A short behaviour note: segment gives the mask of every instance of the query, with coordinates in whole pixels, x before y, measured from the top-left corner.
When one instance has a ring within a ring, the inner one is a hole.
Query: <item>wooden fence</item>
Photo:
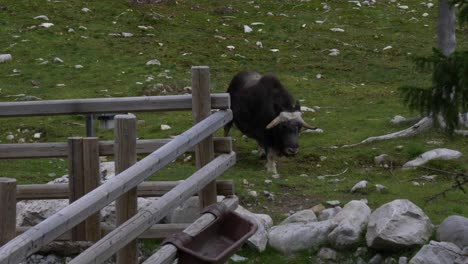
[[[211,134],[232,120],[228,94],[210,94],[209,67],[192,67],[192,95],[68,100],[0,103],[0,117],[100,113],[117,113],[149,111],[192,110],[195,125],[172,140],[136,140],[136,118],[131,115],[117,115],[114,141],[100,141],[96,138],[71,138],[65,143],[0,144],[0,159],[68,157],[70,184],[51,184],[17,185],[15,180],[0,178],[0,211],[7,213],[0,216],[0,264],[19,263],[52,241],[59,239],[71,239],[77,241],[96,241],[92,246],[74,259],[71,263],[100,263],[117,253],[117,263],[137,263],[135,238],[161,238],[186,228],[192,233],[210,222],[210,217],[205,215],[192,225],[182,224],[157,224],[163,217],[190,197],[198,193],[201,208],[214,203],[218,194],[230,196],[234,194],[232,181],[216,181],[214,180],[236,162],[229,138],[213,138]],[[69,198],[71,204],[32,228],[15,228],[15,209],[17,200],[41,199],[56,199]],[[195,151],[198,170],[184,181],[176,182],[143,182],[186,151]],[[99,156],[114,155],[117,175],[100,186]],[[100,227],[98,215],[99,210],[115,200],[118,228]],[[138,196],[162,196],[143,211],[137,212],[136,200]],[[174,258],[174,248],[163,258],[151,257],[162,263]],[[232,198],[225,201],[232,209],[238,204]],[[141,160],[136,163],[136,154],[150,154]],[[221,110],[211,114],[212,107]],[[220,153],[215,159],[214,152]]]

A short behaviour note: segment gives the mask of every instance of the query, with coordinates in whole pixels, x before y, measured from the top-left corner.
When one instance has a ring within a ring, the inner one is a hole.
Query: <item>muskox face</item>
[[[302,127],[301,122],[297,120],[290,120],[279,123],[276,127],[275,136],[279,141],[278,144],[280,147],[279,151],[280,151],[282,155],[289,156],[296,155],[299,151],[299,145],[298,143],[299,133]]]

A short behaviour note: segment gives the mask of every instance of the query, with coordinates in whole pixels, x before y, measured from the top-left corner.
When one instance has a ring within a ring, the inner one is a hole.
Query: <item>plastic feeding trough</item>
[[[257,225],[233,211],[228,210],[226,206],[221,203],[217,203],[206,208],[202,213],[211,213],[217,218],[213,221],[197,235],[191,236],[183,232],[176,233],[164,241],[163,244],[170,243],[177,247],[178,251],[177,255],[179,264],[194,264],[223,263],[238,250],[249,237],[254,234],[257,229]]]

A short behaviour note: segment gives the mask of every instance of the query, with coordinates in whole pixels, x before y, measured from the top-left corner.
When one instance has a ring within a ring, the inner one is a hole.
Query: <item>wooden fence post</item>
[[[208,117],[211,113],[210,76],[209,67],[205,66],[194,66],[192,69],[192,110],[194,122],[197,123]],[[209,163],[214,157],[213,137],[211,135],[199,143],[195,148],[196,164],[198,169]],[[215,180],[206,185],[199,194],[200,203],[200,207],[203,208],[209,205],[217,202],[216,184]]]
[[[100,182],[99,161],[99,144],[97,138],[90,138],[72,137],[68,139],[68,149],[69,191],[70,189],[69,202],[71,203],[78,199],[87,193],[98,187]],[[97,241],[101,237],[100,228],[99,211],[75,227],[71,231],[72,237],[72,241]]]
[[[68,140],[68,162],[69,184],[70,193],[69,198],[69,203],[71,203],[78,199],[84,195],[84,186],[83,155],[83,139],[80,137],[69,137]],[[86,239],[85,234],[85,223],[83,222],[71,229],[72,241],[83,241]]]
[[[16,179],[6,178],[0,178],[0,247],[5,244],[16,236]]]
[[[83,157],[84,187],[84,194],[89,193],[100,185],[101,178],[100,173],[99,148],[99,139],[96,137],[92,137],[88,138],[83,138]],[[88,217],[85,221],[85,237],[87,241],[97,241],[101,238],[100,211]]]
[[[114,137],[115,143],[114,147],[115,169],[116,175],[130,167],[136,163],[136,127],[137,121],[135,115],[116,115],[115,120]],[[116,200],[116,225],[119,226],[125,222],[137,213],[137,188],[133,188]],[[117,264],[135,264],[138,262],[137,247],[136,239],[135,239],[117,253]]]

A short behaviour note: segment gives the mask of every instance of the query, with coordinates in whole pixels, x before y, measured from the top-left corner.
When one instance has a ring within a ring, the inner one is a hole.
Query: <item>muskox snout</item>
[[[297,147],[298,148],[289,147],[291,148],[286,148],[286,154],[289,155],[295,155],[299,152],[299,148]]]

